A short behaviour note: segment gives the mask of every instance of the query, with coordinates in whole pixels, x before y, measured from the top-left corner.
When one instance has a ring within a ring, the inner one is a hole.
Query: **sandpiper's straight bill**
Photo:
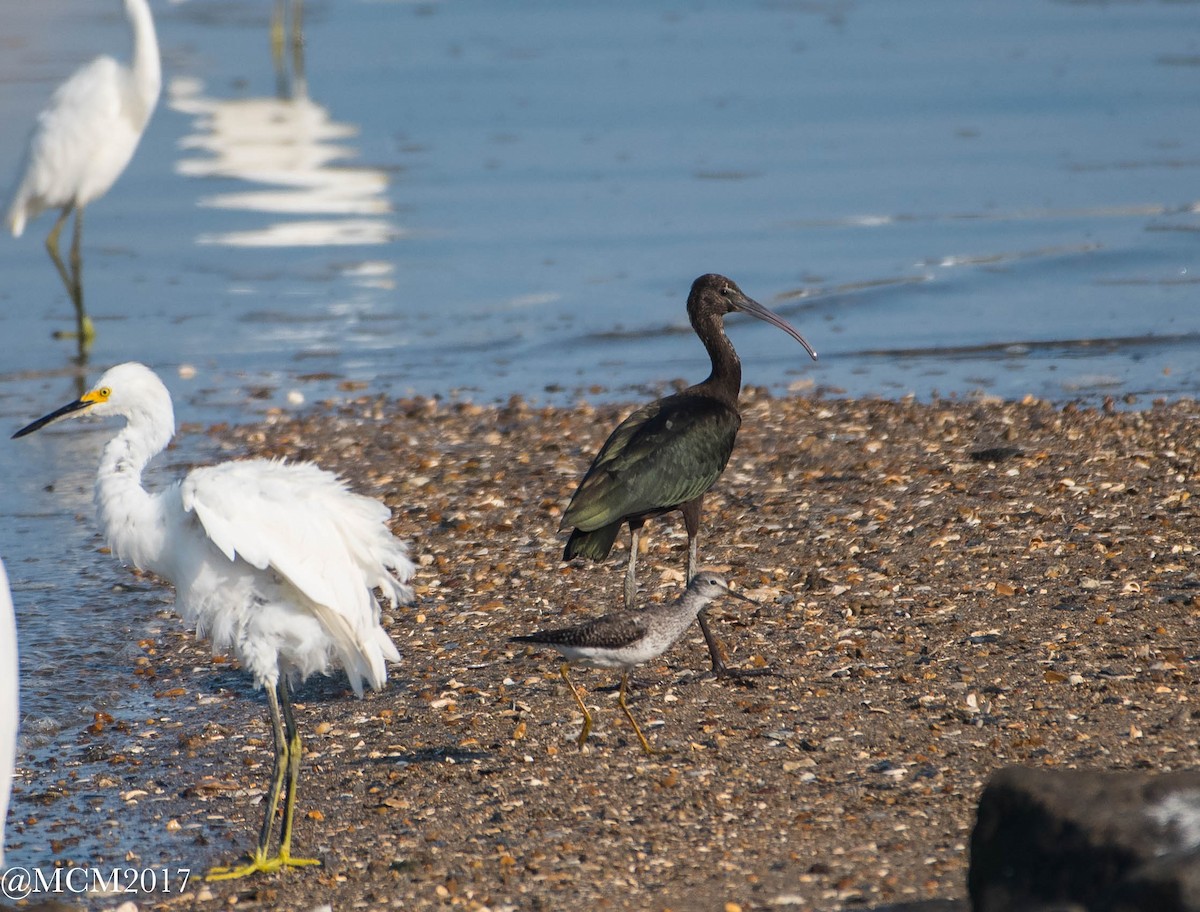
[[[679,510],[683,515],[688,537],[687,579],[694,577],[697,564],[697,542],[703,498],[722,473],[730,457],[741,422],[738,401],[741,385],[741,362],[724,331],[723,316],[741,311],[778,327],[800,343],[815,361],[816,352],[796,329],[772,311],[745,295],[731,279],[711,273],[695,279],[686,304],[690,323],[711,357],[710,377],[677,394],[652,402],[629,415],[609,436],[577,488],[563,516],[559,530],[572,530],[562,559],[583,557],[598,561],[607,557],[623,524],[627,523],[632,537],[624,585],[625,607],[631,609],[636,597],[636,564],[640,530],[646,519]],[[729,668],[703,613],[699,620],[716,674],[750,674]]]
[[[214,650],[230,650],[266,694],[274,742],[274,769],[257,846],[247,865],[211,870],[209,879],[224,879],[320,862],[290,855],[291,840],[302,746],[290,699],[291,686],[312,674],[344,669],[355,693],[361,697],[365,683],[379,690],[387,679],[387,661],[400,661],[399,652],[380,623],[380,608],[373,593],[377,587],[391,602],[412,600],[407,582],[414,570],[405,546],[387,528],[392,512],[379,501],[350,492],[340,478],[312,464],[252,459],[193,469],[182,479],[156,492],[146,491],[140,478],[148,462],[165,448],[174,433],[173,403],[165,386],[150,369],[136,362],[110,368],[89,392],[17,432],[19,438],[60,419],[86,414],[125,417],[127,424],[103,449],[95,493],[99,521],[114,555],[171,582],[176,587],[176,605],[183,618],[212,639]],[[268,855],[281,795],[283,809],[277,853]]]
[[[616,668],[622,671],[618,703],[647,753],[655,753],[626,704],[629,669],[663,654],[675,642],[713,599],[726,594],[757,605],[752,599],[731,590],[725,580],[714,571],[702,570],[695,575],[684,593],[673,602],[636,611],[624,611],[607,614],[578,625],[511,637],[510,641],[552,647],[567,659],[560,668],[560,674],[570,689],[583,715],[583,728],[577,743],[582,747],[591,732],[593,719],[569,674],[571,663],[603,668]]]

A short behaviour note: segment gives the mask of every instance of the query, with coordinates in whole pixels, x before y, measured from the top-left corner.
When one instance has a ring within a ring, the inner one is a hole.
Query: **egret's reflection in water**
[[[291,98],[256,97],[228,100],[209,97],[201,80],[177,77],[169,86],[169,107],[193,118],[193,131],[180,141],[184,155],[175,163],[176,172],[189,177],[234,179],[257,185],[254,189],[219,193],[199,198],[200,206],[294,217],[275,220],[261,227],[198,235],[197,243],[244,247],[284,247],[385,244],[402,234],[391,218],[392,208],[387,195],[388,174],[382,169],[346,164],[358,155],[351,142],[359,131],[355,126],[332,121],[327,110],[304,95]]]

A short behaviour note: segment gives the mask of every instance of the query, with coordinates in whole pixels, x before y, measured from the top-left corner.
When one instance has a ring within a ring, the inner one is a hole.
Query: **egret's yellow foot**
[[[235,867],[215,867],[207,873],[205,881],[232,880],[258,873],[272,873],[286,867],[317,866],[323,864],[319,859],[301,858],[292,858],[288,852],[282,850],[273,857],[266,857],[264,853],[256,851],[253,858],[249,863]]]

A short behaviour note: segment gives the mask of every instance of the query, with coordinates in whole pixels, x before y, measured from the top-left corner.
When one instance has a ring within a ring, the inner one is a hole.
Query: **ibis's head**
[[[144,365],[136,362],[128,362],[109,369],[92,388],[76,399],[35,421],[15,433],[14,439],[30,434],[54,422],[87,414],[98,416],[124,416],[128,418],[144,415],[158,422],[165,420],[173,424],[173,411],[168,391],[156,374]]]
[[[687,304],[689,316],[694,326],[702,316],[712,314],[720,316],[736,311],[745,313],[771,324],[784,331],[801,344],[813,359],[817,359],[816,352],[803,336],[785,320],[761,304],[745,295],[732,279],[716,274],[707,274],[696,279],[692,285]]]

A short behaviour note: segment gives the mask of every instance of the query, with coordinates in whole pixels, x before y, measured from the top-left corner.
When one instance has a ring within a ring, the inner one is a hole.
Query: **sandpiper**
[[[618,668],[622,670],[618,702],[647,753],[655,753],[630,711],[626,702],[629,671],[635,666],[660,656],[679,638],[708,603],[724,593],[754,604],[758,603],[732,590],[720,575],[710,570],[702,570],[693,577],[685,592],[674,602],[637,611],[621,611],[608,614],[575,626],[511,637],[511,641],[553,647],[566,658],[560,669],[560,674],[570,689],[584,717],[583,728],[577,743],[582,747],[591,732],[593,718],[568,674],[572,662],[601,668]]]

